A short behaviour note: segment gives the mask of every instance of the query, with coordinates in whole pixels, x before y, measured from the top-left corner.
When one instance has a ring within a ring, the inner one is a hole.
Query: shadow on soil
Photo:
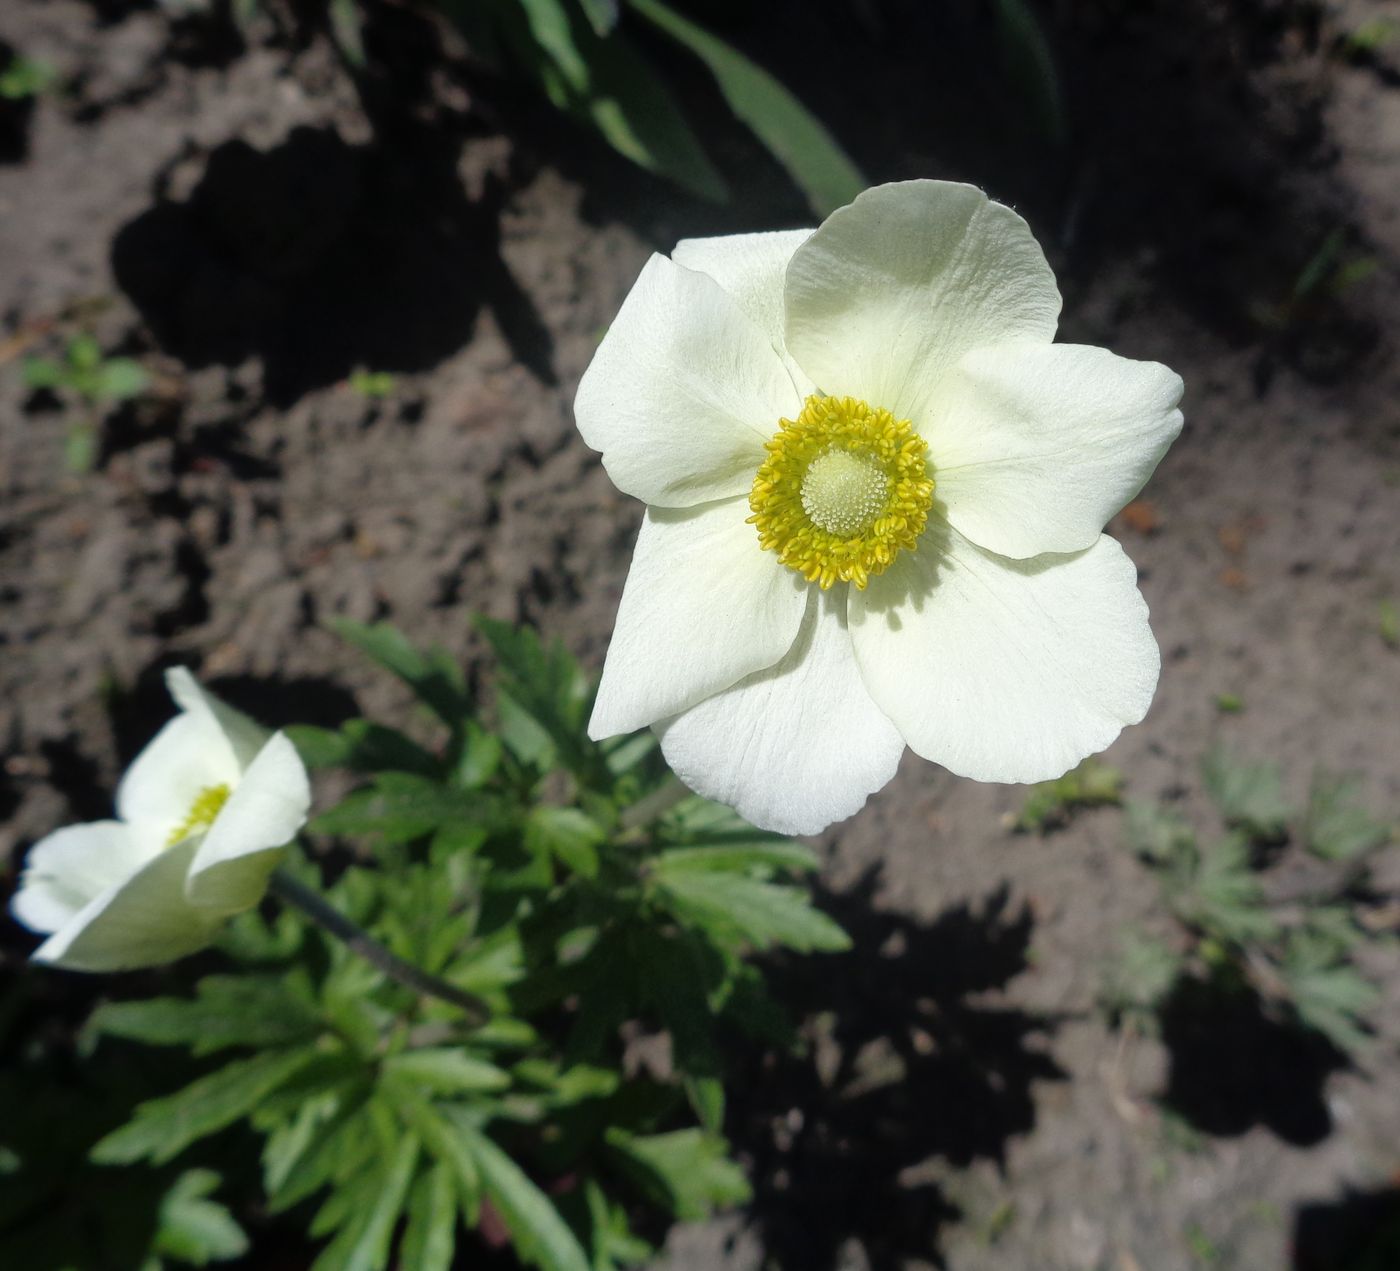
[[[1349,1193],[1339,1201],[1302,1206],[1295,1213],[1292,1245],[1293,1253],[1292,1271],[1391,1271],[1400,1265],[1400,1188],[1393,1187],[1372,1193]]]
[[[1216,1136],[1235,1137],[1261,1124],[1290,1144],[1307,1147],[1323,1140],[1334,1128],[1324,1095],[1329,1075],[1350,1066],[1345,1055],[1319,1034],[1270,1018],[1256,995],[1183,979],[1161,1009],[1162,1039],[1171,1056],[1170,1076],[1161,1102],[1198,1130]]]
[[[731,1134],[750,1163],[755,1195],[747,1214],[773,1265],[792,1271],[830,1271],[845,1262],[855,1241],[874,1271],[896,1268],[907,1257],[935,1257],[939,1229],[960,1215],[935,1181],[940,1167],[964,1167],[977,1159],[1002,1163],[1008,1140],[1033,1128],[1032,1083],[1065,1076],[1043,1050],[1051,1020],[969,999],[1001,987],[1025,967],[1032,925],[1028,911],[1008,912],[1007,891],[998,889],[976,906],[958,906],[928,923],[873,908],[879,873],[873,869],[848,891],[820,896],[818,901],[849,931],[855,945],[846,955],[805,959],[775,971],[773,994],[805,1022],[806,1055],[762,1054],[732,1084]]]

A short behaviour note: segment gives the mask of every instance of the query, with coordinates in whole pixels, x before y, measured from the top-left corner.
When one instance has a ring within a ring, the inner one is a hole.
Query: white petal
[[[291,741],[281,731],[273,735],[254,759],[200,843],[188,876],[185,893],[191,904],[226,914],[249,908],[261,899],[281,851],[304,825],[310,805],[310,788],[306,770]]]
[[[854,661],[846,621],[845,584],[826,592],[809,586],[808,608],[795,644],[779,665],[759,673],[657,727],[664,756],[683,782],[703,795],[732,806],[755,826],[784,833],[813,834],[861,809],[869,794],[885,785],[893,775],[904,747],[902,737],[865,691]]]
[[[920,424],[941,379],[969,349],[1016,340],[1051,341],[1061,303],[1052,272],[1025,221],[972,186],[934,181],[912,181],[875,187],[831,215],[795,253],[787,271],[785,344],[790,354],[826,394],[854,396]]]
[[[215,721],[226,737],[241,771],[249,765],[268,740],[270,731],[203,688],[186,667],[177,667],[167,670],[165,677],[168,690],[181,709],[191,714],[207,716]]]
[[[714,280],[655,254],[647,263],[583,376],[575,402],[576,425],[588,445],[603,452],[603,463],[618,488],[652,505],[681,507],[747,493],[765,454],[763,443],[776,432],[781,418],[794,416],[802,400],[768,339]]]
[[[589,727],[591,737],[600,738],[632,731],[679,712],[779,661],[794,642],[805,611],[807,583],[795,572],[779,564],[775,554],[761,550],[755,528],[745,522],[750,510],[746,498],[684,510],[648,509],[633,556]]]
[[[1100,348],[1070,345],[1018,344],[976,350],[965,356],[945,383],[922,430],[929,444],[940,499],[953,526],[981,547],[1012,557],[1081,551],[1096,542],[1106,521],[1140,490],[1182,427],[1180,377],[1161,364],[1124,359]]]
[[[795,250],[814,232],[809,229],[681,240],[672,253],[674,263],[709,275],[729,294],[743,313],[760,328],[783,359],[802,396],[812,393],[814,386],[786,354],[784,339],[784,291],[786,270]]]
[[[135,873],[153,853],[138,842],[121,822],[110,820],[69,826],[53,832],[33,845],[29,852],[10,908],[16,919],[34,931],[46,933],[57,931],[99,894]]]
[[[211,942],[222,920],[186,903],[183,883],[197,842],[191,839],[167,851],[160,852],[129,878],[105,890],[46,941],[33,955],[34,960],[76,970],[102,972],[157,965],[186,956]]]
[[[135,759],[119,784],[116,796],[117,815],[130,826],[132,833],[153,851],[163,848],[188,817],[201,792],[224,784],[232,789],[240,779],[241,767],[226,735],[213,715],[206,711],[188,711],[169,721]]]
[[[941,523],[927,532],[917,552],[904,554],[863,593],[853,593],[850,619],[856,655],[865,684],[916,752],[958,774],[984,781],[1031,782],[1055,778],[1110,743],[1126,725],[1140,721],[1151,703],[1161,663],[1132,563],[1107,535],[1081,554],[1014,560],[986,553]]]

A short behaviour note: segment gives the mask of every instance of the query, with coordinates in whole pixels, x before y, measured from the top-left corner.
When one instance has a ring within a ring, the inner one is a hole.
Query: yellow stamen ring
[[[212,824],[228,799],[231,792],[227,783],[201,788],[186,816],[171,833],[166,842],[166,847],[172,847],[197,833],[208,829]]]
[[[927,522],[934,485],[928,466],[927,445],[907,421],[898,421],[888,412],[851,397],[809,396],[796,420],[781,419],[781,428],[765,446],[769,454],[756,475],[749,500],[762,549],[776,551],[781,563],[828,590],[839,579],[864,589],[870,577],[885,571],[901,550],[914,550]]]

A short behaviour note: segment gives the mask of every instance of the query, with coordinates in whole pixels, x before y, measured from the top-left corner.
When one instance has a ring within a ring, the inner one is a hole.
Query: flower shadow
[[[1034,1126],[1033,1082],[1065,1076],[1042,1048],[1053,1020],[969,999],[1000,987],[1025,967],[1033,920],[1025,909],[1012,913],[1004,887],[974,905],[958,905],[929,922],[873,907],[880,867],[874,867],[847,891],[819,895],[819,902],[852,934],[853,948],[847,954],[784,963],[775,969],[772,991],[802,1022],[805,1055],[769,1050],[750,1055],[731,1085],[730,1132],[748,1163],[755,1191],[746,1219],[766,1249],[767,1265],[803,1271],[829,1271],[845,1263],[854,1241],[874,1271],[899,1267],[907,1257],[938,1260],[937,1232],[961,1213],[936,1182],[940,1169],[987,1161],[1002,1165],[1008,1141]]]

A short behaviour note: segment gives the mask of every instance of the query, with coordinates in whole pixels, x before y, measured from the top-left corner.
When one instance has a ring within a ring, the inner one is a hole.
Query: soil
[[[372,8],[372,74],[350,74],[321,35],[261,27],[247,48],[226,24],[136,4],[6,0],[0,43],[56,66],[65,89],[29,104],[0,103],[0,775],[0,861],[61,822],[104,816],[115,777],[167,712],[159,672],[179,661],[271,724],[402,712],[403,697],[320,626],[325,617],[388,618],[481,666],[469,613],[533,622],[600,667],[642,509],[616,493],[572,427],[570,404],[581,370],[648,254],[688,235],[796,225],[812,219],[774,164],[719,112],[688,66],[656,48],[744,196],[724,208],[697,202],[627,165],[512,86],[482,76],[451,36],[407,6]],[[1136,507],[1113,526],[1138,565],[1165,663],[1155,707],[1107,753],[1139,798],[1172,798],[1205,824],[1195,765],[1213,740],[1280,763],[1297,791],[1317,768],[1359,772],[1377,809],[1400,810],[1400,653],[1384,641],[1378,607],[1400,589],[1400,37],[1367,52],[1347,36],[1397,11],[1393,0],[1116,0],[1044,6],[1067,122],[1057,132],[979,3],[743,6],[726,0],[706,15],[807,97],[875,181],[920,175],[972,180],[1024,212],[1047,247],[1066,297],[1063,337],[1169,363],[1186,378],[1186,430]],[[852,955],[788,973],[797,1005],[828,1016],[808,1058],[757,1071],[735,1099],[729,1131],[752,1168],[757,1198],[744,1213],[672,1233],[666,1266],[681,1269],[1005,1267],[1009,1271],[1264,1271],[1342,1266],[1346,1243],[1395,1206],[1400,1155],[1400,956],[1376,952],[1380,1034],[1354,1067],[1243,1006],[1174,1002],[1162,1040],[1123,1041],[1094,1009],[1101,978],[1125,931],[1162,928],[1156,886],[1122,847],[1122,813],[1102,808],[1044,839],[1006,830],[1024,790],[964,783],[911,757],[863,813],[824,836],[826,901],[857,937]],[[63,461],[72,405],[24,388],[18,365],[82,328],[155,372],[154,393],[107,418],[95,471],[76,477]],[[1294,294],[1309,262],[1332,236],[1351,285]],[[346,382],[356,368],[395,374],[393,391],[371,400]],[[1394,848],[1380,882],[1400,886]],[[6,933],[11,969],[28,945]]]

